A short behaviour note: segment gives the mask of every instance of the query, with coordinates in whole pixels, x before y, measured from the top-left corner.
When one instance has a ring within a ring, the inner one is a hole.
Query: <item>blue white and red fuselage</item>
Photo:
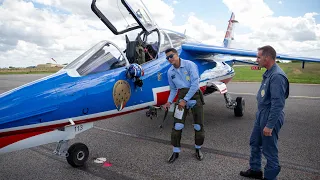
[[[167,77],[167,71],[170,65],[165,58],[165,54],[163,53],[156,60],[143,64],[144,74],[142,77],[143,83],[142,87],[135,87],[131,80],[125,79],[126,68],[124,67],[99,73],[81,76],[73,69],[64,69],[54,74],[29,83],[4,93],[0,95],[0,153],[9,151],[13,148],[18,149],[15,144],[25,141],[31,143],[30,138],[41,138],[41,135],[55,131],[60,128],[67,126],[72,122],[76,124],[82,124],[110,118],[145,109],[150,106],[159,106],[167,102],[169,94],[169,89]],[[228,83],[234,75],[234,70],[226,63],[222,62],[206,61],[194,59],[185,55],[183,58],[193,60],[198,66],[199,70],[201,90],[205,92],[208,82],[221,82]],[[114,102],[113,95],[114,84],[120,80],[125,80],[130,84],[131,96],[123,109],[118,111]]]

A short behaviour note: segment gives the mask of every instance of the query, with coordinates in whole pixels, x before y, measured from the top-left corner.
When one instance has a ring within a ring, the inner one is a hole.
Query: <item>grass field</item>
[[[47,74],[54,73],[60,70],[62,68],[56,67],[52,67],[50,68],[21,68],[5,69],[0,69],[0,75],[3,74]]]
[[[301,63],[279,63],[280,67],[284,70],[287,75],[289,79],[290,83],[301,83],[316,84],[320,84],[320,63],[306,63],[304,69],[302,69],[302,67]],[[251,70],[251,66],[235,66],[234,68],[236,74],[232,81],[237,82],[260,82],[262,79],[262,75],[265,71],[267,69],[255,70]]]
[[[320,63],[306,63],[303,70],[301,66],[301,62],[297,63],[279,63],[280,67],[284,70],[287,75],[289,79],[290,83],[297,83],[316,84],[320,84]],[[249,65],[247,66],[234,66],[236,74],[232,81],[235,82],[261,82],[262,78],[262,74],[264,73],[266,69],[256,70],[251,70],[251,66]],[[0,70],[0,74],[28,74],[51,73],[55,73],[62,68],[57,68],[35,68],[27,69],[29,68],[19,69],[11,69],[3,70],[5,69]]]

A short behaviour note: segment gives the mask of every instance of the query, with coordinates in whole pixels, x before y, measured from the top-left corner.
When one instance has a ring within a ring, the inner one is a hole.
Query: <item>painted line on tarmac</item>
[[[289,98],[295,98],[310,99],[320,99],[320,97],[306,96],[290,96],[289,94]],[[254,93],[243,93],[229,92],[230,94],[241,95],[247,95],[256,96],[256,94]]]
[[[254,82],[240,81],[233,81],[228,84],[247,84],[245,83],[250,84],[259,84],[260,86],[261,82]],[[289,83],[291,84],[298,85],[307,86],[305,85],[310,86],[320,86],[320,84],[316,84],[304,83]]]
[[[170,145],[170,140],[167,140],[156,138],[145,136],[134,134],[122,132],[110,129],[93,126],[94,129],[97,129],[103,131],[122,135],[140,139],[148,141],[160,143],[166,145]],[[202,147],[203,152],[205,152],[224,156],[233,158],[244,159],[242,160],[247,160],[251,157],[249,155],[233,152],[224,151],[211,148]],[[294,170],[318,174],[320,175],[320,170],[315,168],[306,166],[291,162],[284,161],[280,161],[283,167]],[[187,144],[181,143],[181,145],[185,148],[192,150],[194,150],[194,145]],[[266,160],[262,159],[263,163],[264,162]]]

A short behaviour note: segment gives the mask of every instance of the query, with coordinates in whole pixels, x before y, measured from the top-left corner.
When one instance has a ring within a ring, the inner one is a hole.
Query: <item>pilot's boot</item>
[[[198,160],[201,161],[203,158],[204,157],[203,154],[200,149],[196,149],[196,151],[195,155]]]
[[[173,163],[179,156],[179,153],[175,152],[173,152],[173,153],[168,160],[169,163]]]
[[[262,171],[254,171],[250,169],[246,170],[248,171],[241,171],[240,174],[242,176],[252,178],[259,179],[263,179],[263,175]]]

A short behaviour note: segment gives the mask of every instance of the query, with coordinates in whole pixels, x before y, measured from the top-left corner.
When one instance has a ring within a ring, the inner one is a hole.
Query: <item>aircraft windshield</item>
[[[161,30],[161,45],[160,52],[162,52],[166,49],[170,47],[171,47],[171,46],[170,42],[171,40],[172,46],[172,47],[176,48],[178,48],[184,43],[188,43],[186,42],[193,43],[200,43],[200,42],[190,37],[185,35],[186,34],[179,33],[172,31],[165,29],[167,30]],[[170,41],[169,40],[170,38]]]
[[[66,69],[73,69],[77,67],[78,65],[83,63],[97,51],[102,48],[103,48],[106,42],[107,41],[102,41],[100,42],[91,48],[81,55],[76,59],[69,64],[65,67],[63,68]]]
[[[172,45],[174,48],[178,48],[179,47],[184,43],[188,40],[187,39],[185,35],[183,34],[178,34],[178,33],[166,30],[165,31],[169,37],[172,43]]]
[[[94,8],[93,10],[96,14],[109,28],[114,34],[121,34],[138,28],[142,28],[146,31],[151,32],[155,27],[154,21],[152,19],[142,1],[138,0],[118,0],[114,1],[106,0],[96,0],[94,4],[97,9]]]
[[[102,72],[117,68],[126,66],[128,64],[122,53],[121,53],[119,49],[109,42],[105,41],[102,41],[87,51],[63,69],[76,69],[80,76],[91,74]]]
[[[167,49],[171,47],[171,45],[168,37],[166,33],[161,30],[160,33],[161,31],[161,36],[160,40],[161,38],[160,48],[160,52],[163,52]]]

